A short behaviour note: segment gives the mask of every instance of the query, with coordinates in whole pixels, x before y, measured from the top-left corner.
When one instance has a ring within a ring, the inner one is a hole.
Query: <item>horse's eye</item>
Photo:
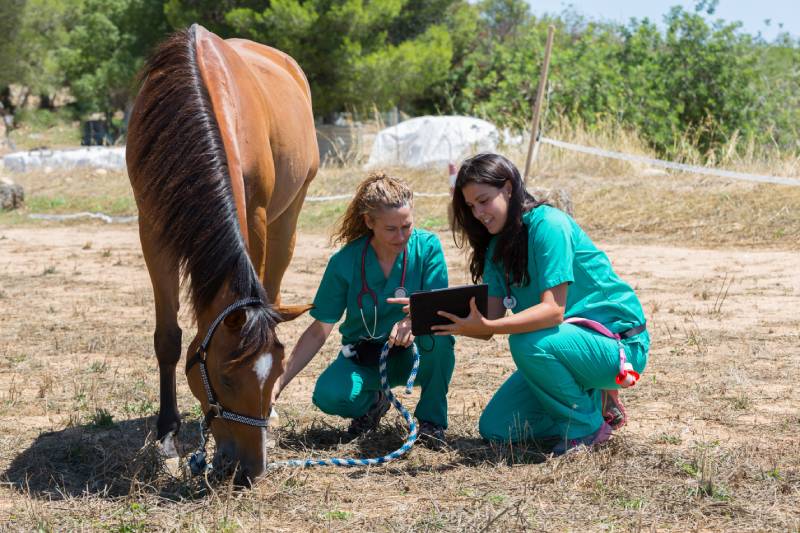
[[[231,376],[224,372],[220,373],[220,379],[221,385],[227,389],[233,389],[236,387],[236,383],[235,379]]]

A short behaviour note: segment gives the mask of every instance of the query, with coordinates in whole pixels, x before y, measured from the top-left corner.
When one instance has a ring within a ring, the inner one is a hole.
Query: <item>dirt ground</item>
[[[135,226],[80,223],[0,228],[0,529],[144,531],[158,529],[232,531],[240,529],[410,531],[597,530],[800,531],[800,307],[800,275],[797,252],[777,249],[716,248],[601,242],[621,276],[634,286],[644,305],[653,342],[649,365],[640,384],[623,393],[631,420],[608,445],[595,452],[542,461],[527,450],[493,449],[480,440],[475,426],[483,406],[514,367],[504,337],[485,342],[459,339],[456,348],[457,363],[449,397],[451,420],[446,451],[414,449],[408,458],[384,467],[349,470],[326,469],[278,471],[253,490],[239,491],[226,484],[206,489],[198,481],[170,477],[160,467],[151,444],[158,399],[156,364],[152,351],[152,297]],[[381,454],[398,446],[404,436],[393,413],[375,434],[348,443],[339,441],[347,422],[321,414],[310,402],[314,380],[339,349],[337,334],[283,395],[277,458]],[[310,302],[331,250],[324,235],[303,233],[282,291],[284,303]],[[197,442],[196,425],[199,413],[183,376],[178,374],[179,405],[185,418],[180,437],[186,452]],[[452,284],[466,282],[465,261],[447,233],[442,233]],[[290,349],[310,319],[304,317],[279,327],[279,337]],[[194,334],[189,318],[183,315],[184,346]],[[400,397],[412,407],[417,396]]]

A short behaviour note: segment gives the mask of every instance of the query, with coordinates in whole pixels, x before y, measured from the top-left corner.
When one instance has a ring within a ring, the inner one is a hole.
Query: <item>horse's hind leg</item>
[[[180,416],[178,411],[176,395],[176,367],[180,358],[182,332],[178,324],[177,315],[179,308],[179,266],[163,252],[155,241],[154,235],[148,223],[140,215],[139,224],[140,236],[144,258],[150,275],[155,300],[156,326],[154,336],[154,346],[160,372],[160,407],[157,422],[157,438],[162,442],[164,453],[169,456],[177,456],[177,451],[175,447],[174,438],[180,426]]]

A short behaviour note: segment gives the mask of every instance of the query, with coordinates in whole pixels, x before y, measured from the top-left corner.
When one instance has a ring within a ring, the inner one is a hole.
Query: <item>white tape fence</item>
[[[539,142],[564,149],[596,156],[646,164],[674,170],[722,177],[739,180],[794,186],[800,186],[800,179],[765,175],[751,174],[673,162],[590,147],[579,145],[545,137],[540,137]]]
[[[727,178],[737,180],[793,186],[800,186],[800,179],[794,178],[765,175],[752,174],[679,163],[619,152],[570,143],[546,137],[540,137],[539,143],[546,144],[566,150],[602,157],[638,163],[680,171]],[[119,217],[111,217],[102,213],[89,213],[85,212],[65,215],[37,214],[30,214],[29,218],[45,220],[68,220],[80,218],[92,218],[101,220],[107,223],[127,223],[137,220],[137,216]],[[353,194],[337,194],[339,195],[309,196],[305,198],[305,202],[319,202],[349,200]],[[444,198],[450,197],[449,193],[437,193],[415,192],[415,197]],[[538,152],[539,144],[535,147]]]

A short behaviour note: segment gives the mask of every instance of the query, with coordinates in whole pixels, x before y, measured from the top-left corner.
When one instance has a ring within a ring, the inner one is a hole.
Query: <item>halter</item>
[[[208,347],[216,329],[223,320],[233,312],[244,307],[265,305],[260,298],[252,297],[239,300],[230,305],[221,312],[212,323],[208,330],[204,339],[193,356],[187,363],[187,373],[195,364],[199,364],[200,372],[209,405],[209,409],[200,424],[201,435],[199,449],[190,457],[189,466],[193,472],[198,472],[206,469],[205,459],[206,455],[205,448],[211,421],[216,418],[260,428],[269,428],[269,418],[256,418],[242,415],[226,409],[216,400],[208,375],[206,363]]]
[[[362,251],[361,260],[361,280],[362,282],[361,289],[357,296],[357,302],[364,327],[370,339],[379,339],[375,335],[377,331],[377,311],[378,301],[376,293],[370,288],[367,282],[365,265],[368,248],[373,236],[371,234],[366,240]],[[402,260],[402,269],[400,285],[395,290],[393,295],[397,298],[407,297],[408,292],[405,286],[405,282],[407,267],[407,250],[404,248]],[[373,314],[373,327],[371,332],[367,324],[364,314],[363,299],[367,294],[373,301],[375,306]]]

